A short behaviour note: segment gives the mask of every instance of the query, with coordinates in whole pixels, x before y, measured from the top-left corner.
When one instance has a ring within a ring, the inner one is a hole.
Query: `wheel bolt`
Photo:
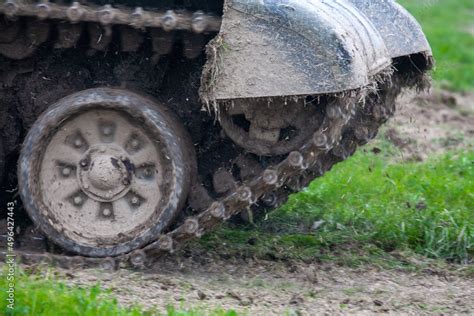
[[[83,143],[83,141],[79,138],[77,138],[74,142],[74,146],[78,148],[81,147],[82,147]]]
[[[81,196],[78,196],[74,197],[73,201],[75,205],[81,205],[83,201],[83,198]]]
[[[63,176],[68,177],[71,173],[71,169],[67,167],[66,167],[62,169],[62,174]]]
[[[152,174],[152,170],[150,168],[146,168],[144,172],[146,176],[151,176]]]
[[[140,144],[138,140],[134,139],[135,140],[132,140],[131,144],[132,148],[136,149],[138,148]]]
[[[109,208],[104,208],[102,212],[103,215],[107,217],[111,215],[112,212],[111,211]]]
[[[139,199],[139,198],[135,196],[131,198],[131,204],[135,206],[138,205],[139,205],[140,200]]]

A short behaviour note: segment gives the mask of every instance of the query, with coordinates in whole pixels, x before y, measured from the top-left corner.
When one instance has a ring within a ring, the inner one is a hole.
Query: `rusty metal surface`
[[[417,39],[424,34],[418,32],[419,26],[407,34],[404,29],[413,25],[414,19],[392,1],[372,7],[365,7],[358,2],[372,3],[372,1],[356,1],[359,6],[345,0],[322,1],[302,0],[274,0],[270,1],[244,0],[228,1],[223,18],[219,39],[215,44],[214,56],[210,55],[210,61],[216,65],[210,65],[214,72],[209,84],[210,89],[203,89],[202,95],[204,100],[226,100],[230,99],[335,93],[359,88],[368,85],[371,77],[390,67],[392,59],[401,55],[409,55],[430,49],[428,45],[417,45],[421,40],[415,40],[412,46],[397,50],[395,45],[404,45],[397,39],[389,34],[397,27],[384,27],[380,24],[405,24],[405,28],[398,27],[399,37],[405,36],[404,41],[409,41],[416,35]],[[375,17],[379,8],[380,16]]]

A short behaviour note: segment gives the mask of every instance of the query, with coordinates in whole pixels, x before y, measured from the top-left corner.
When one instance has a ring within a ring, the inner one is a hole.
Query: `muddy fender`
[[[411,55],[419,53],[423,53],[427,56],[432,56],[431,49],[429,44],[419,24],[409,12],[393,0],[379,0],[375,1],[359,0],[349,0],[355,7],[367,16],[383,38],[386,46],[392,58]]]
[[[201,95],[204,101],[229,99],[334,93],[359,88],[367,85],[373,76],[389,66],[391,59],[383,40],[371,21],[352,4],[346,0],[330,1],[296,0],[227,0],[221,30],[218,36],[208,47],[208,63],[204,74]]]

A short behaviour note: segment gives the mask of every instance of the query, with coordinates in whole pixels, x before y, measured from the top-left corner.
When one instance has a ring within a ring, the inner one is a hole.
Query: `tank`
[[[397,95],[405,88],[424,89],[429,83],[428,74],[433,65],[431,49],[417,21],[394,0],[262,0],[76,1],[25,1],[9,0],[0,2],[0,174],[4,204],[18,193],[22,200],[17,207],[16,253],[26,262],[46,261],[65,266],[98,266],[109,269],[124,265],[146,267],[161,254],[170,253],[221,223],[242,214],[263,214],[285,202],[289,194],[299,191],[375,137],[380,126],[394,114]]]

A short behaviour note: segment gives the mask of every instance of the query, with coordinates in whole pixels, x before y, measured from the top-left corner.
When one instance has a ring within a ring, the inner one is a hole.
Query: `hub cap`
[[[114,201],[124,196],[130,190],[130,186],[133,175],[132,169],[134,165],[131,160],[126,151],[118,146],[110,145],[99,145],[89,149],[79,162],[77,177],[82,190],[86,194],[91,198],[100,201]]]

